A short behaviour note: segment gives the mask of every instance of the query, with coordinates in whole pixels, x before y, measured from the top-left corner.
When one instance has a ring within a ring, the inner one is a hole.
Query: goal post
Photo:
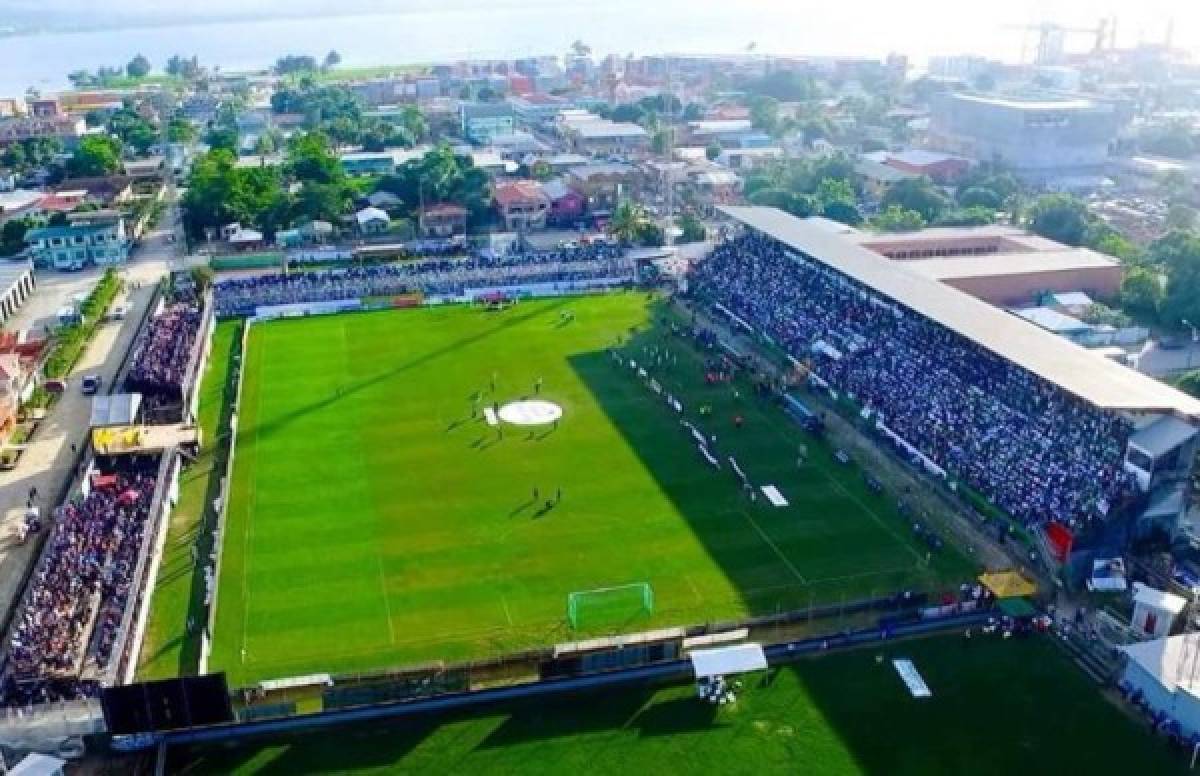
[[[572,629],[593,628],[621,624],[633,619],[651,614],[654,610],[654,594],[650,583],[642,582],[573,592],[567,595],[567,619]]]

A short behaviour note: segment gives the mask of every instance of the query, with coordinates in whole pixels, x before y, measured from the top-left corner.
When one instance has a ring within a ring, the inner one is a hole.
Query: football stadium
[[[214,772],[354,767],[504,772],[533,752],[546,771],[628,769],[634,762],[738,771],[809,762],[827,772],[961,773],[1133,763],[1164,773],[1182,760],[1137,727],[1137,709],[1182,752],[1200,736],[1118,683],[1122,654],[1056,611],[1052,564],[1136,521],[1155,519],[1195,457],[1200,402],[1067,342],[867,247],[821,219],[800,220],[770,208],[728,208],[725,232],[710,254],[668,279],[655,261],[603,240],[545,251],[525,246],[372,265],[222,277],[208,290],[174,284],[144,323],[121,388],[94,408],[92,447],[80,454],[81,488],[60,512],[9,632],[2,684],[6,705],[27,707],[0,723],[30,739],[107,732],[115,749],[178,753],[177,771]],[[1131,704],[1112,704],[1096,688],[1117,685]],[[903,762],[888,755],[914,739]]]
[[[500,310],[481,305],[346,314],[254,323],[247,334],[211,664],[239,683],[326,671],[375,669],[431,660],[479,658],[593,636],[733,619],[912,590],[938,590],[971,578],[972,566],[948,548],[931,554],[897,513],[895,501],[869,491],[860,472],[838,463],[747,376],[720,364],[724,356],[693,337],[690,326],[653,293],[617,291],[606,295],[523,301]],[[511,414],[523,406],[552,407],[545,416]]]

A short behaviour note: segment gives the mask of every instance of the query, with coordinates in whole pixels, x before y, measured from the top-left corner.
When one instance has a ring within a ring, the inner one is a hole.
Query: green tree
[[[723,150],[719,144],[715,143],[710,143],[705,150],[705,156],[710,161],[714,161],[719,157]]]
[[[342,61],[341,55],[335,50],[330,50],[326,55],[323,61],[323,68],[328,71],[337,67]]]
[[[765,96],[758,96],[749,101],[750,115],[753,126],[773,136],[778,134],[782,126],[779,115],[779,101],[773,97]]]
[[[1198,214],[1196,209],[1187,205],[1180,204],[1176,204],[1169,207],[1164,224],[1168,230],[1190,230],[1196,227]]]
[[[68,163],[68,171],[71,177],[93,177],[114,174],[121,168],[121,143],[117,138],[107,135],[90,135],[81,140]]]
[[[1163,320],[1173,325],[1179,325],[1184,319],[1200,323],[1200,236],[1193,232],[1173,232],[1151,244],[1149,254],[1151,261],[1161,267],[1167,278],[1165,294],[1159,309]]]
[[[689,213],[684,215],[677,220],[677,226],[681,233],[678,239],[679,243],[690,243],[699,242],[705,240],[707,236],[707,231],[700,219],[693,214]]]
[[[1187,372],[1175,379],[1174,383],[1174,387],[1193,397],[1200,397],[1200,369]]]
[[[915,231],[924,227],[926,222],[922,214],[914,210],[906,209],[899,205],[894,204],[889,206],[881,213],[873,218],[870,223],[873,228],[882,232],[902,232]]]
[[[279,170],[272,167],[238,168],[234,153],[226,149],[216,149],[198,157],[194,163],[183,200],[184,222],[189,233],[196,237],[202,237],[207,229],[215,229],[232,222],[257,225],[270,235],[284,223],[289,214],[291,202]]]
[[[994,210],[1000,209],[1004,204],[1001,196],[994,189],[979,186],[962,189],[958,197],[958,204],[964,208],[979,207]]]
[[[148,75],[151,69],[151,64],[147,58],[139,53],[126,65],[125,72],[129,77],[137,79],[143,78]]]
[[[1065,194],[1051,194],[1040,197],[1031,208],[1029,214],[1029,227],[1034,233],[1067,245],[1078,246],[1082,244],[1088,230],[1090,217],[1084,202],[1075,197]]]
[[[903,210],[917,212],[924,222],[934,222],[949,204],[948,200],[929,178],[923,177],[903,179],[891,185],[883,195],[881,203],[885,210],[894,206]]]
[[[935,222],[936,226],[977,226],[990,224],[995,222],[995,211],[991,209],[977,206],[965,208],[956,208],[943,211]]]
[[[862,223],[863,219],[862,215],[857,206],[852,203],[840,201],[836,201],[822,206],[822,215],[827,218],[852,226],[856,226]]]
[[[194,124],[182,116],[171,117],[168,123],[167,132],[168,141],[172,143],[189,144],[194,143],[198,137],[198,133]]]
[[[779,208],[793,215],[803,218],[811,216],[818,211],[819,205],[812,196],[796,193],[780,188],[762,188],[756,190],[748,197],[748,201],[753,205]]]
[[[169,58],[165,67],[165,71],[170,75],[190,81],[198,79],[202,75],[203,71],[196,56],[188,58],[177,54]]]
[[[293,220],[316,220],[335,221],[349,210],[351,198],[347,187],[338,183],[328,184],[309,182],[303,185],[296,196],[292,212]]]
[[[12,256],[24,249],[24,239],[27,232],[32,226],[32,221],[25,218],[8,220],[0,229],[0,255],[7,256]]]
[[[824,209],[834,203],[856,204],[856,195],[849,182],[841,178],[824,178],[819,182],[814,195],[821,208]]]
[[[322,184],[340,183],[345,177],[338,157],[333,154],[328,137],[318,132],[309,132],[293,136],[288,143],[288,173],[298,181]]]
[[[653,152],[658,155],[665,155],[668,149],[670,142],[672,129],[669,127],[660,129],[653,134],[651,146]]]
[[[1141,320],[1154,320],[1157,316],[1164,297],[1162,280],[1156,271],[1148,267],[1135,266],[1127,269],[1123,278],[1120,291],[1120,306],[1130,315]]]
[[[137,153],[144,154],[159,140],[157,129],[128,105],[113,113],[108,119],[108,131],[120,139],[125,146],[133,148]]]
[[[608,228],[609,233],[624,245],[632,244],[638,241],[643,233],[645,224],[651,222],[644,207],[634,201],[626,199],[621,201],[614,210]]]
[[[318,70],[318,65],[315,57],[304,55],[286,55],[278,59],[273,68],[274,72],[279,75],[310,74]]]
[[[202,292],[212,286],[215,279],[215,272],[210,266],[204,264],[193,267],[190,272],[192,280],[198,289]]]
[[[239,145],[238,136],[236,129],[225,127],[219,127],[211,130],[207,133],[205,141],[208,146],[213,150],[227,150],[236,154]]]
[[[1127,263],[1139,261],[1144,253],[1140,247],[1109,226],[1103,229],[1091,229],[1092,233],[1085,238],[1086,245],[1096,251],[1118,258]]]

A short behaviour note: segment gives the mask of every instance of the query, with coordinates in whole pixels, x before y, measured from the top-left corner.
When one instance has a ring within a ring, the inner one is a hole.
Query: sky
[[[1119,45],[1163,40],[1169,20],[1174,20],[1174,44],[1195,51],[1195,59],[1200,60],[1200,0],[1013,0],[1004,3],[991,0],[860,0],[842,5],[822,0],[735,0],[743,12],[761,14],[765,24],[775,18],[793,23],[809,14],[817,18],[836,17],[849,38],[858,26],[864,35],[876,36],[882,31],[894,31],[897,50],[928,48],[935,41],[944,49],[948,40],[962,40],[962,51],[978,48],[996,35],[1019,39],[1023,33],[1004,26],[1048,21],[1092,29],[1099,18],[1116,15]],[[335,0],[94,0],[0,0],[0,27],[36,25],[45,26],[181,22],[271,16],[346,15],[432,10],[518,7],[545,6],[549,12],[563,1],[579,7],[594,6],[598,13],[608,13],[623,4],[612,0]],[[729,0],[690,0],[678,3],[681,13],[707,6],[728,6]],[[1068,49],[1085,49],[1092,40],[1086,33],[1068,38]],[[647,0],[674,4],[678,0]]]

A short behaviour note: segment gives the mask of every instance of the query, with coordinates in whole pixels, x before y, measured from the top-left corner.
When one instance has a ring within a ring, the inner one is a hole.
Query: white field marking
[[[394,627],[388,594],[386,587],[386,580],[383,569],[381,556],[377,554],[376,556],[380,582],[381,592],[384,601],[388,624],[390,642],[394,645],[396,641]]]
[[[863,510],[889,535],[911,554],[919,562],[923,559],[919,552],[915,549],[900,535],[891,528],[874,510],[851,493],[828,472],[824,467],[816,466],[815,468],[829,481],[831,485]],[[770,430],[786,442],[790,444],[791,440],[776,426],[772,425]]]
[[[699,603],[703,603],[704,600],[690,576],[685,574],[684,578],[688,586],[696,599]]]
[[[511,627],[514,625],[506,598],[502,593],[501,598],[504,611],[509,627]]]
[[[746,518],[758,533],[763,540],[777,555],[802,584],[807,583],[805,578],[774,542],[761,528],[749,513],[748,511],[742,511],[742,515]]]
[[[500,407],[498,413],[499,419],[512,425],[525,426],[545,425],[555,422],[563,416],[563,410],[559,405],[549,401],[538,399],[530,399],[514,402],[510,402]]]

